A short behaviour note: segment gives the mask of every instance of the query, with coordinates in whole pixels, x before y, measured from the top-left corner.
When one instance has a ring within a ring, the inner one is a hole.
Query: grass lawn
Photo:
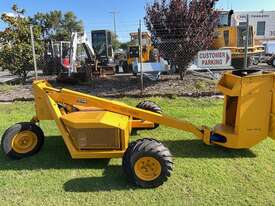
[[[206,146],[201,141],[194,138],[191,134],[162,126],[156,130],[139,132],[137,136],[133,136],[132,140],[143,137],[153,137],[162,141],[171,151],[174,156],[174,171],[172,177],[162,186],[156,189],[141,189],[132,187],[128,182],[121,168],[121,159],[103,160],[72,160],[53,122],[42,122],[41,126],[47,136],[44,147],[40,153],[30,158],[17,161],[10,161],[0,152],[0,205],[44,205],[134,205],[275,205],[275,141],[268,139],[249,150],[234,151],[214,146]],[[188,120],[195,124],[212,126],[221,121],[222,107],[222,101],[211,99],[194,99],[178,98],[174,99],[158,98],[151,98],[161,105],[166,114]],[[6,128],[17,122],[30,120],[34,112],[33,103],[25,103],[20,102],[12,104],[0,104],[0,134],[2,135]],[[120,100],[133,105],[142,100],[125,98]]]

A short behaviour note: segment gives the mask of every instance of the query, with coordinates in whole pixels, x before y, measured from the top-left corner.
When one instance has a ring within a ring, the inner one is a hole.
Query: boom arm
[[[70,46],[71,44],[70,53],[70,64],[69,75],[72,73],[77,72],[76,68],[76,64],[77,50],[78,45],[82,45],[85,50],[86,54],[90,61],[94,59],[95,58],[95,54],[94,50],[88,40],[85,33],[83,35],[79,35],[79,33],[75,32],[73,32],[71,37],[71,41]]]
[[[204,140],[207,143],[209,143],[210,135],[210,130],[205,127],[199,128],[192,124],[186,121],[176,119],[163,115],[144,110],[129,106],[123,103],[118,102],[105,99],[77,92],[72,91],[67,89],[63,89],[59,90],[51,87],[44,81],[38,81],[34,83],[38,86],[49,96],[57,103],[61,103],[70,105],[75,106],[96,107],[104,109],[113,112],[133,117],[160,124],[166,125],[166,126],[174,128],[193,133],[195,135],[199,138]]]

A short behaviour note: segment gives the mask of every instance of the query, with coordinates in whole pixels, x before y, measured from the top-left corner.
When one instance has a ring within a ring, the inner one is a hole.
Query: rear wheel
[[[156,140],[147,138],[145,139],[138,140],[130,144],[127,150],[124,155],[123,160],[123,167],[124,171],[129,179],[134,185],[139,186],[145,188],[152,188],[157,187],[161,185],[171,176],[173,163],[172,160],[172,156],[168,148],[166,148],[163,144]]]
[[[2,137],[1,142],[2,149],[5,154],[9,157],[13,159],[19,159],[33,155],[40,151],[44,143],[44,136],[43,132],[38,126],[33,123],[27,122],[23,123],[18,123],[7,129]]]
[[[259,57],[253,57],[252,60],[252,64],[254,65],[258,65],[259,63]]]
[[[150,101],[145,101],[141,102],[136,106],[137,108],[149,111],[160,114],[162,113],[162,109],[154,102]],[[154,124],[154,128],[151,129],[155,129],[159,127],[159,124]]]

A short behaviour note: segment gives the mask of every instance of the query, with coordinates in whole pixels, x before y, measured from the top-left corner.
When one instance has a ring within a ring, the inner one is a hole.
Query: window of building
[[[260,36],[264,36],[265,34],[265,26],[266,22],[264,21],[259,21],[261,22],[257,22],[257,35]]]
[[[239,26],[243,27],[247,25],[247,22],[241,22],[240,21]]]

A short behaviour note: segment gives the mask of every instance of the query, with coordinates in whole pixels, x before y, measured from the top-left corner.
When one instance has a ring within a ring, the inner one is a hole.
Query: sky
[[[83,20],[85,29],[87,33],[95,29],[109,29],[113,30],[113,15],[109,12],[115,11],[116,13],[117,33],[120,41],[125,41],[129,40],[129,33],[132,32],[137,31],[140,19],[143,19],[145,13],[144,8],[146,4],[152,2],[152,0],[76,0],[5,0],[0,0],[0,14],[11,11],[11,7],[14,3],[18,5],[19,8],[24,8],[26,11],[26,15],[31,16],[38,12],[48,12],[52,10],[60,10],[64,12],[73,11],[79,19]],[[219,3],[215,6],[219,9],[227,10],[232,8],[236,11],[244,11],[275,10],[275,0],[219,0]],[[0,20],[0,30],[4,29],[4,24]]]

